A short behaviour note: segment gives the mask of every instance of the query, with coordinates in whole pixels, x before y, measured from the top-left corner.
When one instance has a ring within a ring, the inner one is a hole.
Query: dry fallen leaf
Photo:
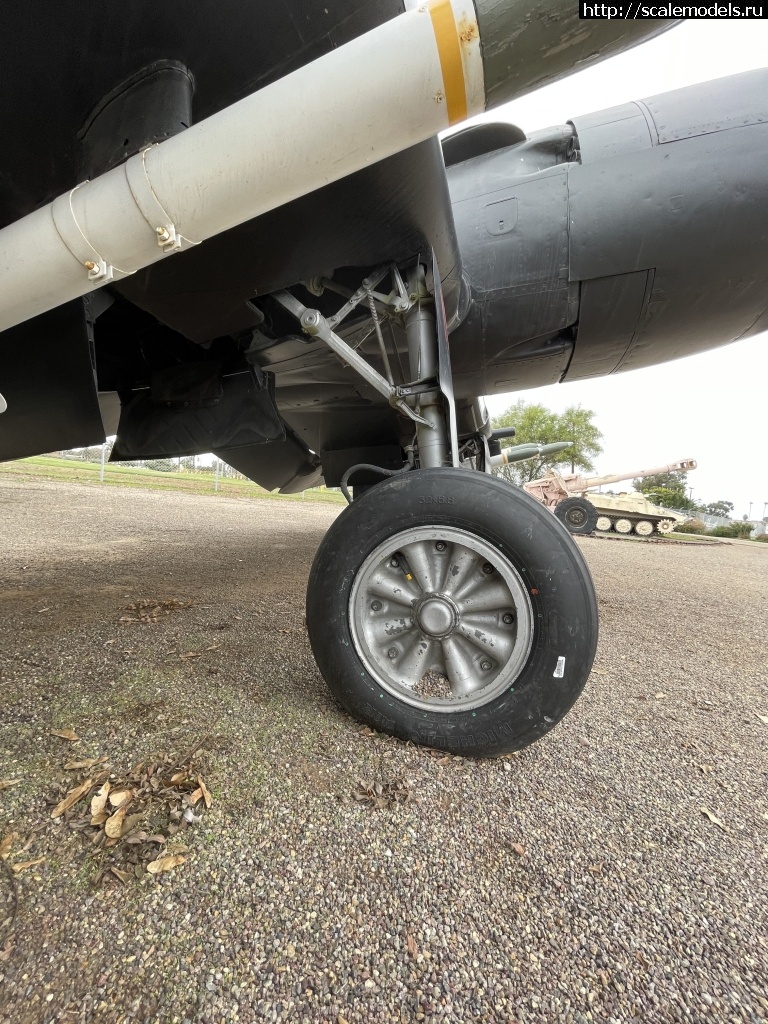
[[[664,692],[658,692],[653,695],[657,699],[662,699],[667,697],[667,694]]]
[[[0,859],[5,860],[8,858],[11,849],[16,836],[15,832],[11,832],[4,837],[0,842]]]
[[[77,761],[71,761],[64,765],[64,770],[70,770],[89,769],[99,764],[106,762],[107,758],[105,756],[100,758],[89,758]]]
[[[7,939],[4,946],[2,951],[0,951],[0,962],[4,962],[8,960],[12,952],[15,947],[12,943],[10,939]]]
[[[143,818],[145,816],[141,813],[136,813],[126,817],[123,826],[121,837],[126,836],[133,831]]]
[[[105,810],[110,790],[110,783],[106,781],[91,800],[90,807],[91,814],[93,818],[99,817]]]
[[[702,814],[724,831],[729,831],[722,821],[712,812],[705,807],[700,808]]]
[[[407,949],[410,955],[415,958],[417,955],[417,946],[413,935],[409,933],[406,940]]]
[[[588,866],[588,869],[591,873],[598,874],[602,873],[603,868],[605,862],[600,862]]]
[[[0,791],[8,789],[19,784],[21,780],[0,780]]]
[[[51,729],[49,734],[62,738],[71,742],[77,742],[81,738],[71,729],[66,728],[61,730]]]
[[[209,809],[212,803],[212,797],[204,781],[200,775],[198,775],[197,780],[205,803],[206,809]]]
[[[110,869],[113,874],[123,883],[125,884],[131,876],[131,873],[127,871],[121,870],[113,866]]]
[[[129,789],[122,789],[109,792],[109,802],[112,807],[117,808],[126,807],[133,797],[133,792]]]
[[[202,787],[200,787],[187,796],[187,800],[190,806],[194,806],[199,800],[203,798],[203,792]]]
[[[118,839],[121,835],[123,830],[126,808],[121,806],[105,823],[105,830],[106,834],[109,839]]]
[[[96,814],[91,816],[90,820],[90,824],[96,826],[104,824],[108,820],[109,816],[109,812],[106,810],[102,810]]]
[[[30,868],[38,865],[45,861],[47,857],[43,856],[35,860],[21,862],[11,865],[13,871],[18,874]]]
[[[56,818],[61,816],[89,791],[92,785],[92,779],[88,778],[79,786],[69,792],[65,798],[57,804],[51,814],[51,818]]]
[[[768,726],[768,715],[757,714],[756,716],[763,724]]]
[[[146,869],[150,874],[158,874],[162,872],[168,871],[185,862],[186,858],[180,855],[170,855],[159,858],[147,864]]]

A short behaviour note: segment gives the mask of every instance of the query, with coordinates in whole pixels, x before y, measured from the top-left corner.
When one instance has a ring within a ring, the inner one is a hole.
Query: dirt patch
[[[514,757],[480,762],[413,747],[360,727],[333,702],[314,665],[304,629],[304,588],[312,556],[337,507],[132,491],[117,501],[114,490],[47,484],[28,489],[5,472],[0,480],[4,520],[0,567],[0,780],[13,782],[0,793],[0,897],[0,954],[0,1024],[124,1024],[298,1021],[322,1022],[568,1020],[765,1020],[767,898],[764,857],[768,783],[767,546],[607,544],[587,538],[579,542],[593,572],[600,601],[601,639],[588,688],[558,729]],[[137,814],[153,777],[169,782],[182,767],[175,761],[206,736],[180,791],[126,831],[115,873],[90,842],[107,824],[78,827],[103,781],[53,819],[54,807],[108,763],[117,791],[130,789]],[[183,861],[152,874],[145,869],[166,850]],[[195,818],[171,837],[172,810]],[[209,810],[196,794],[199,774],[214,799]],[[155,614],[170,599],[184,604]]]

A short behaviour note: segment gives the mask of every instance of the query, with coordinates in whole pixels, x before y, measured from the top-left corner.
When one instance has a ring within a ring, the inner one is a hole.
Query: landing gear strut
[[[551,729],[573,705],[589,675],[597,641],[597,606],[592,582],[582,554],[555,517],[531,496],[501,480],[459,465],[447,340],[437,273],[435,301],[426,294],[421,267],[408,280],[407,300],[401,295],[399,311],[408,341],[411,384],[398,387],[382,377],[340,339],[317,311],[307,310],[287,293],[275,297],[309,330],[326,342],[415,423],[417,470],[394,474],[359,497],[332,525],[316,554],[307,590],[307,627],[318,666],[335,695],[355,716],[400,738],[459,753],[492,757],[525,746]]]

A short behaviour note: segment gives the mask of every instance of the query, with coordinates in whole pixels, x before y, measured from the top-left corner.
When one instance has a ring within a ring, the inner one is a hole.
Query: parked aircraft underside
[[[0,302],[1,459],[96,443],[116,432],[114,459],[154,458],[212,451],[266,488],[295,492],[324,480],[356,498],[327,534],[311,572],[306,617],[317,662],[336,695],[357,715],[397,735],[453,750],[493,755],[543,736],[571,707],[589,675],[597,638],[596,600],[583,557],[560,523],[536,500],[485,473],[498,447],[481,396],[631,370],[707,349],[768,328],[767,192],[768,71],[753,72],[601,111],[527,136],[512,124],[480,124],[439,141],[435,133],[479,106],[502,101],[538,82],[546,46],[512,84],[492,38],[491,4],[443,0],[399,16],[398,3],[369,5],[366,17],[350,1],[332,39],[317,26],[254,79],[234,60],[231,76],[180,37],[174,20],[164,26],[175,50],[115,49],[114,25],[103,27],[104,62],[91,71],[98,94],[84,110],[86,85],[48,97],[48,132],[32,165],[13,148],[19,108],[31,117],[30,99],[14,92],[2,109],[0,136],[13,164],[0,175],[0,264],[6,295]],[[314,179],[307,174],[327,136],[313,119],[285,135],[291,156],[278,174],[281,122],[265,97],[283,97],[278,112],[301,125],[302,105],[286,101],[300,75],[302,104],[325,88],[317,118],[334,98],[331,75],[367,67],[360,89],[374,88],[380,38],[367,49],[365,32],[401,33],[426,83],[421,112],[404,134],[381,97],[380,119],[356,121],[355,96],[343,96],[351,126],[347,148],[330,138]],[[239,165],[235,99],[247,97],[251,149]],[[628,44],[619,33],[643,30],[601,26],[602,53]],[[209,23],[213,52],[234,25],[222,17],[220,31]],[[370,160],[360,140],[370,130],[372,147],[391,141]],[[211,140],[232,137],[226,161]],[[109,55],[123,74],[117,83],[109,78]],[[20,12],[16,32],[32,31]],[[274,19],[292,5],[274,4]]]

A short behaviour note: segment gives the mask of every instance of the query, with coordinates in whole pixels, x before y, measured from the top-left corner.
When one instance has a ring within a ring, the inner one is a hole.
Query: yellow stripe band
[[[428,7],[431,18],[439,55],[449,122],[451,125],[465,120],[468,114],[465,82],[460,43],[456,24],[450,0],[435,0]]]

